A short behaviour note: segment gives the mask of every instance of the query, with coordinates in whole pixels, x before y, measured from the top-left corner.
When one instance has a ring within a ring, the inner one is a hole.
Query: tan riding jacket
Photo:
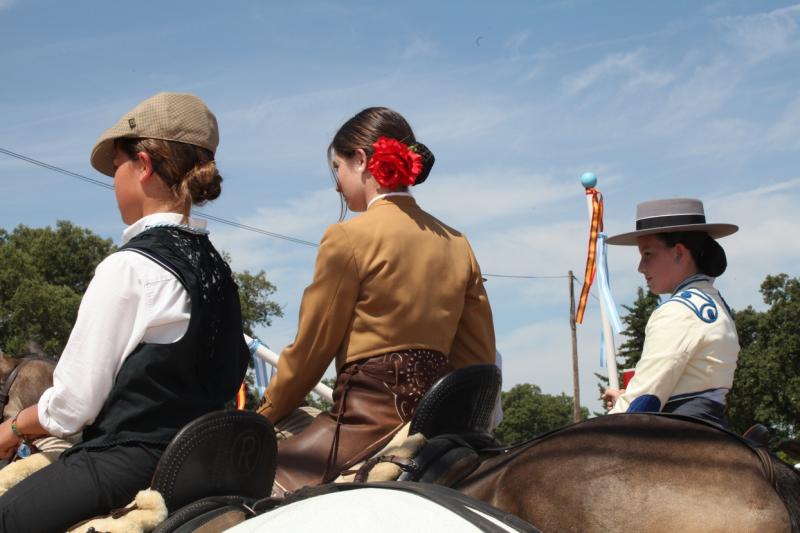
[[[376,201],[365,212],[351,220],[329,226],[321,240],[312,283],[304,290],[295,342],[282,351],[277,372],[265,394],[265,403],[259,411],[273,421],[280,420],[296,408],[321,377],[334,357],[338,371],[345,364],[392,351],[414,348],[437,350],[447,355],[452,368],[495,362],[495,342],[492,314],[478,264],[466,237],[420,209],[411,196],[391,196]]]

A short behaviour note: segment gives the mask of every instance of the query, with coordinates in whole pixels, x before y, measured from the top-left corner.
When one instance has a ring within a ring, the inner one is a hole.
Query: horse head
[[[19,358],[8,356],[0,349],[0,388],[4,384],[8,377],[14,369],[19,364],[20,360]]]
[[[36,404],[44,391],[52,385],[52,377],[56,362],[46,354],[39,343],[34,340],[29,339],[24,346],[25,353],[16,357],[10,357],[0,351],[0,410],[3,419],[15,416],[20,411],[28,406]]]

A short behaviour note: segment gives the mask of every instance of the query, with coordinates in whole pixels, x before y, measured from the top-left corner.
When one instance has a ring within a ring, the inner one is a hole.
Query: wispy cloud
[[[775,149],[796,150],[800,149],[800,94],[795,99],[788,104],[781,113],[777,123],[771,126],[767,135],[767,146]]]
[[[673,85],[663,99],[659,112],[654,115],[647,128],[653,135],[669,135],[684,130],[687,126],[703,124],[702,119],[717,112],[728,100],[742,77],[741,71],[724,58],[712,62],[695,66],[687,75]],[[675,139],[680,143],[680,138]]]
[[[511,51],[512,55],[516,55],[520,53],[522,48],[528,40],[530,36],[530,32],[526,31],[519,31],[511,34],[503,43],[503,47]]]
[[[646,86],[661,87],[668,84],[674,79],[674,75],[667,71],[645,68],[643,60],[643,52],[639,50],[631,52],[614,53],[607,56],[582,71],[567,76],[562,83],[568,93],[575,94],[584,91],[602,80],[611,78],[617,82],[620,78],[624,79],[623,89],[628,90],[634,89],[640,86]]]
[[[427,57],[435,53],[437,46],[436,41],[418,36],[414,36],[412,40],[402,52],[402,57],[406,59],[414,59],[422,57]]]
[[[724,17],[719,19],[715,22],[730,42],[745,51],[751,61],[759,61],[800,48],[800,4],[748,16]]]
[[[521,217],[529,219],[538,215],[540,210],[551,207],[555,202],[574,195],[576,188],[573,184],[567,184],[549,176],[508,170],[496,167],[480,172],[437,175],[419,189],[418,194],[425,204],[434,207],[438,215],[454,224],[472,227],[485,224],[494,220]],[[458,202],[453,202],[454,191],[457,191]]]
[[[0,0],[0,11],[1,11],[10,7],[16,3],[16,0]]]

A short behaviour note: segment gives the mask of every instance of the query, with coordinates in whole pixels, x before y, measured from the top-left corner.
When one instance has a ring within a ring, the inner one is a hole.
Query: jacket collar
[[[698,273],[687,278],[683,281],[672,291],[672,296],[690,285],[700,282],[705,282],[713,285],[714,278],[701,273]]]
[[[368,211],[382,205],[388,205],[415,206],[416,202],[413,196],[408,193],[390,193],[386,195],[381,195],[381,197],[375,197],[368,207]]]

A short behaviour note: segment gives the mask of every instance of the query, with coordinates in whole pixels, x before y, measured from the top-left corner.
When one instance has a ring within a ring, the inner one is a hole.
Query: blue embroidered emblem
[[[715,301],[708,295],[696,288],[691,288],[682,291],[672,297],[669,301],[679,302],[686,306],[694,312],[698,318],[707,323],[711,323],[715,322],[719,314]]]

